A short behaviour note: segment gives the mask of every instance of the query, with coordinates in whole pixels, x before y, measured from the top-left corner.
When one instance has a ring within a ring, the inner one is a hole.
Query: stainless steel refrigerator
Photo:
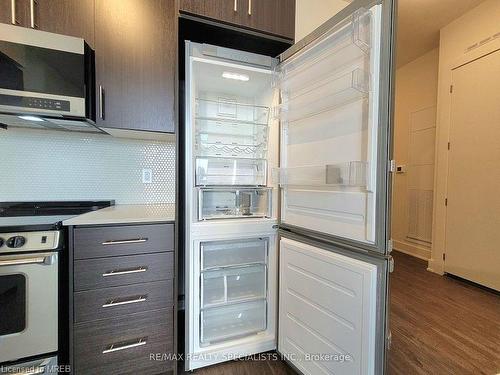
[[[318,29],[276,58],[205,44],[186,42],[185,183],[185,251],[186,371],[241,357],[276,349],[288,363],[304,374],[384,374],[390,337],[388,319],[388,282],[391,265],[389,211],[391,175],[390,151],[393,102],[393,77],[395,4],[393,0],[356,0]]]

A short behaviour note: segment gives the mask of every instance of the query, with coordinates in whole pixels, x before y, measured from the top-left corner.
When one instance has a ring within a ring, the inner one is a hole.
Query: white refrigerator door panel
[[[377,266],[372,264],[348,257],[292,240],[282,238],[280,242],[280,253],[279,270],[280,274],[279,291],[279,337],[278,350],[305,374],[328,374],[365,375],[374,373],[375,359],[376,312],[377,292]]]
[[[358,0],[347,7],[342,18],[311,41],[293,53],[284,53],[276,69],[277,84],[281,91],[282,102],[275,111],[281,122],[281,152],[279,176],[282,200],[280,222],[286,227],[314,232],[332,241],[336,239],[382,253],[386,252],[386,222],[388,138],[390,121],[391,73],[384,69],[391,64],[391,56],[383,47],[391,36],[383,26],[383,6],[392,7],[391,0],[372,1]]]

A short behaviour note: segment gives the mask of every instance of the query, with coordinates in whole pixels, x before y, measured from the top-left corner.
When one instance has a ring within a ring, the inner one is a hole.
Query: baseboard
[[[431,257],[431,251],[429,248],[425,248],[417,245],[410,244],[393,239],[393,248],[398,251],[415,257],[423,260],[428,261]]]

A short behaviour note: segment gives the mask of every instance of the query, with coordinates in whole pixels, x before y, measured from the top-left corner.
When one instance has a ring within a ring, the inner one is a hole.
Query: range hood
[[[4,24],[0,24],[0,128],[19,127],[97,133],[105,133],[95,125],[96,114],[95,103],[95,59],[94,52],[83,39],[77,38]]]

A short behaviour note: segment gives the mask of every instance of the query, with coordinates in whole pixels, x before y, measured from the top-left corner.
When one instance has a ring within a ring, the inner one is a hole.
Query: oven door
[[[56,352],[58,348],[58,252],[53,252],[2,256],[0,256],[0,363],[37,355]]]

